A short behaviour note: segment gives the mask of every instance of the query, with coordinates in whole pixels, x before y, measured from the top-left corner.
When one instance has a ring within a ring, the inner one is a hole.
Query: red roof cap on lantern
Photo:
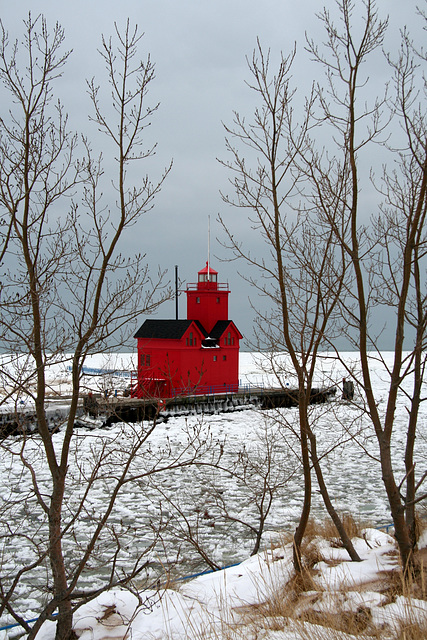
[[[218,272],[215,270],[211,268],[213,267],[209,266],[208,268],[208,262],[206,262],[206,266],[197,273],[200,274],[216,274],[217,276]]]

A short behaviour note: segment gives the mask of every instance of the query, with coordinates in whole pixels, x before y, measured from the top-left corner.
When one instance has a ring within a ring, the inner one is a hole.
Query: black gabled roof
[[[193,323],[197,326],[204,338],[208,337],[215,340],[219,340],[230,324],[235,324],[230,320],[222,320],[217,322],[208,336],[208,334],[202,325],[199,320],[159,320],[153,319],[151,320],[146,320],[134,336],[135,338],[158,339],[181,339],[189,327]]]
[[[159,339],[181,339],[189,327],[194,322],[191,320],[159,320],[154,319],[150,320],[146,320],[134,336],[136,338]]]
[[[231,323],[234,327],[235,327],[239,334],[241,334],[240,333],[237,328],[231,320],[220,320],[215,324],[209,335],[209,337],[219,340]]]
[[[208,335],[208,334],[202,325],[199,320],[194,320],[193,322],[195,323],[201,332],[205,339]]]
[[[180,340],[191,324],[195,324],[203,336],[207,336],[206,332],[198,320],[146,320],[142,326],[138,329],[133,338],[143,338],[152,339],[156,338],[162,340]]]

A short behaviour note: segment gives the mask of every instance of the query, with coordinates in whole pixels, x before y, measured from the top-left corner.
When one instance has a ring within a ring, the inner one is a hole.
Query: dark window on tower
[[[143,367],[149,367],[151,362],[151,356],[148,354],[140,354],[140,366]]]
[[[217,357],[215,354],[213,357],[213,361],[216,362],[217,361]]]
[[[217,304],[221,303],[220,302],[220,298],[218,296],[216,299]]]
[[[196,340],[195,336],[193,339],[193,332],[190,332],[189,336],[190,337],[186,339],[186,345],[189,346],[196,346]]]
[[[227,357],[226,355],[223,355],[223,361],[226,361]]]
[[[200,297],[196,297],[196,303],[199,304],[200,304]]]

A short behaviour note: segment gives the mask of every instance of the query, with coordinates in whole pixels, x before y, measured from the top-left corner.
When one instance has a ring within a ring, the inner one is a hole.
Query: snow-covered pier
[[[266,388],[247,385],[240,388],[235,392],[204,394],[185,395],[167,399],[157,399],[149,398],[145,399],[131,398],[96,398],[96,411],[91,412],[93,416],[103,416],[107,425],[118,421],[137,422],[146,419],[152,419],[157,416],[164,420],[173,416],[224,413],[255,407],[261,409],[284,408],[291,408],[298,405],[298,390],[291,388]],[[336,394],[336,387],[328,388],[312,388],[310,396],[312,404],[319,404],[327,401]]]
[[[142,399],[118,396],[92,395],[89,408],[85,401],[87,397],[81,399],[78,411],[77,426],[92,426],[91,420],[95,420],[93,426],[108,425],[121,421],[133,423],[157,417],[163,420],[173,416],[226,413],[254,407],[261,409],[290,408],[298,405],[298,390],[293,388],[266,388],[259,386],[244,385],[235,392],[179,396],[168,399],[158,399],[152,398]],[[0,434],[5,436],[22,431],[34,431],[36,422],[35,409],[32,405],[23,404],[0,414]],[[59,428],[67,416],[70,397],[64,396],[51,401],[46,409],[51,430]],[[311,393],[311,403],[317,404],[326,402],[336,394],[336,387],[328,388],[312,388]]]

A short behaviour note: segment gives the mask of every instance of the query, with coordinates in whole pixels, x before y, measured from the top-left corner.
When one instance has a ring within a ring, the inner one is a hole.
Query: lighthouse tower
[[[186,292],[187,298],[187,319],[198,320],[209,334],[218,321],[228,320],[228,297],[230,292],[228,287],[228,283],[218,283],[218,272],[211,268],[206,261],[206,266],[198,272],[198,283],[188,283]]]

